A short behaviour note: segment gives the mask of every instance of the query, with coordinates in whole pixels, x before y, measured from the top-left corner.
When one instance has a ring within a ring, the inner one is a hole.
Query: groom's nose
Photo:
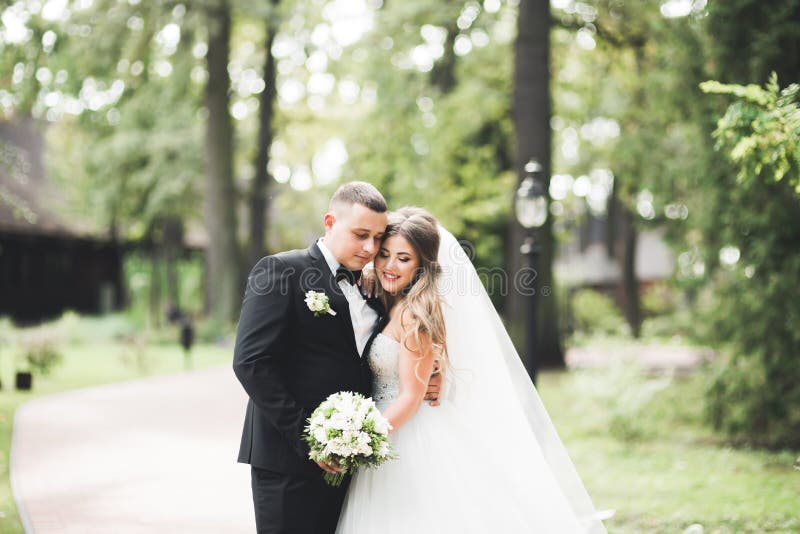
[[[376,244],[373,239],[366,239],[364,242],[363,249],[371,254],[374,254],[376,250]]]

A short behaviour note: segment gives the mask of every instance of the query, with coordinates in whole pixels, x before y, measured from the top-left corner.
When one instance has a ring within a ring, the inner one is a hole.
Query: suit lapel
[[[358,355],[358,351],[348,302],[335,279],[335,277],[318,246],[315,242],[308,250],[312,260],[313,267],[319,271],[320,277],[320,284],[324,287],[324,291],[329,299],[329,305],[336,313],[335,319],[339,319],[347,337],[355,354]]]

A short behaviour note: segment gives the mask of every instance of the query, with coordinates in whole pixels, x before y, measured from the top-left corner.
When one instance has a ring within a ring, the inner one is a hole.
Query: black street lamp
[[[537,310],[536,303],[538,274],[537,270],[539,247],[536,241],[536,230],[545,224],[548,214],[548,202],[545,187],[544,169],[538,161],[531,159],[525,166],[526,175],[516,193],[515,211],[518,222],[527,230],[528,234],[520,248],[520,252],[527,258],[527,266],[531,269],[533,276],[529,301],[528,319],[526,323],[526,364],[531,378],[535,383],[537,370],[536,359],[536,320]]]

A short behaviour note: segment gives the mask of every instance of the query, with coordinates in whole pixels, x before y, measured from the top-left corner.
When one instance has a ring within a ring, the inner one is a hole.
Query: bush
[[[128,314],[111,314],[99,316],[92,316],[80,315],[72,311],[67,311],[58,319],[52,323],[48,323],[48,327],[56,331],[60,337],[71,344],[90,343],[113,342],[125,339],[141,331],[142,327]]]
[[[141,374],[145,375],[150,373],[153,367],[154,361],[147,349],[149,339],[147,335],[142,334],[138,335],[133,335],[122,338],[120,341],[123,345],[123,349],[119,355],[121,363],[127,367],[133,367]]]
[[[581,289],[574,294],[571,300],[573,323],[576,333],[586,336],[599,334],[606,335],[627,335],[628,327],[620,311],[611,299],[605,295],[597,291],[589,289]]]
[[[719,189],[720,199],[715,212],[714,239],[733,253],[712,272],[716,307],[703,318],[711,327],[711,343],[724,344],[729,352],[708,391],[708,415],[716,427],[727,432],[734,441],[769,447],[800,448],[800,329],[800,301],[797,297],[797,282],[800,278],[800,224],[800,152],[796,150],[800,139],[800,86],[794,84],[780,91],[774,77],[766,88],[708,84],[705,89],[737,95],[738,100],[730,106],[718,125],[715,136],[739,172]]]
[[[58,339],[56,334],[51,329],[39,328],[29,329],[22,331],[19,340],[19,346],[21,355],[30,370],[43,375],[49,374],[55,366],[63,360],[63,356],[58,348]]]
[[[5,346],[9,345],[12,341],[15,329],[13,324],[11,320],[7,317],[0,317],[0,350],[2,350]]]
[[[697,318],[696,311],[686,308],[681,308],[672,313],[646,318],[642,324],[641,333],[643,338],[650,338],[673,339],[677,337],[684,338],[693,341],[698,341],[707,339],[707,333],[705,329],[705,323],[698,323]]]
[[[589,399],[592,405],[603,406],[606,417],[596,423],[615,438],[623,442],[631,443],[651,438],[662,431],[664,422],[675,416],[676,404],[669,399],[673,378],[669,376],[648,376],[642,367],[631,361],[616,360],[603,370],[583,371],[576,375],[577,387],[584,399]]]
[[[642,311],[648,316],[660,316],[672,314],[676,312],[680,301],[679,294],[666,282],[658,282],[647,287],[643,293],[641,300]]]

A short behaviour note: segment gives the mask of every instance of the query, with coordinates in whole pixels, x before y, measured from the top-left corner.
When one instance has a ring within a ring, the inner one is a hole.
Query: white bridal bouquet
[[[373,400],[353,392],[339,392],[331,395],[315,409],[308,421],[304,436],[310,447],[310,457],[314,460],[336,465],[346,471],[338,474],[325,473],[324,478],[330,485],[339,486],[343,480],[346,472],[362,466],[375,467],[394,457],[389,445],[388,434],[391,427],[388,421],[378,410]]]

